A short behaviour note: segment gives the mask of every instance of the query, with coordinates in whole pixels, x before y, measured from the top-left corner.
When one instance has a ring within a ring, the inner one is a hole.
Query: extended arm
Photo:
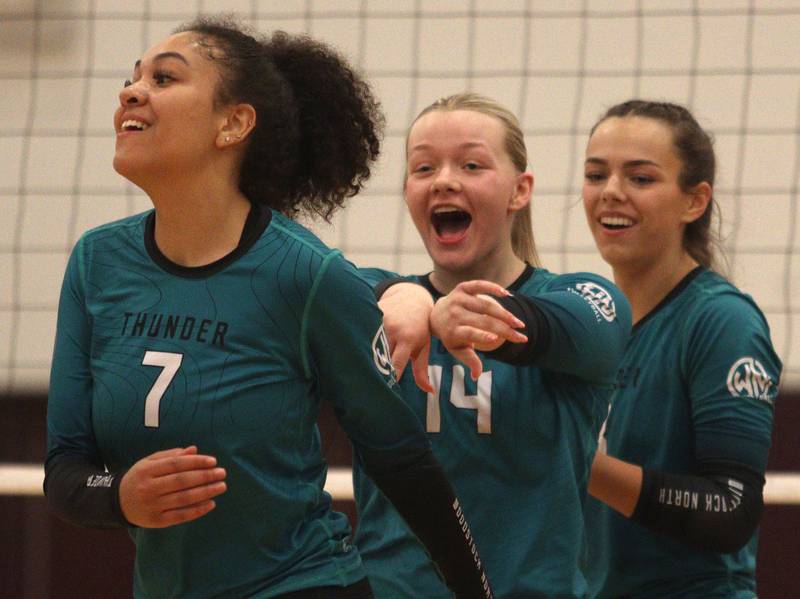
[[[366,472],[393,505],[425,547],[441,572],[448,587],[453,590],[457,598],[479,598],[484,599],[492,597],[492,592],[470,529],[460,504],[441,467],[431,451],[427,450],[407,465],[392,467],[386,471],[386,462],[360,451]]]
[[[508,290],[492,282],[475,280],[461,283],[446,295],[437,300],[430,317],[431,332],[441,340],[443,344],[452,355],[461,361],[470,369],[472,378],[476,381],[482,370],[482,362],[476,351],[490,352],[506,344],[519,344],[528,342],[528,337],[516,329],[524,327],[525,323],[507,309],[508,304],[500,303],[509,296]]]
[[[506,297],[509,293],[497,284],[486,281],[472,281],[461,283],[451,292],[434,303],[431,294],[421,285],[401,279],[388,279],[376,285],[375,292],[384,315],[384,324],[392,353],[392,361],[400,376],[410,356],[412,360],[414,377],[419,387],[428,392],[432,392],[427,373],[431,333],[437,336],[451,353],[469,367],[474,378],[480,374],[483,365],[475,350],[494,349],[509,340],[515,343],[525,342],[528,338],[513,329],[524,325],[505,305],[497,302],[492,296]]]
[[[466,283],[458,286],[447,296],[438,301],[431,315],[432,331],[437,336],[444,335],[443,341],[450,352],[470,366],[474,379],[480,365],[474,349],[486,352],[488,357],[516,365],[534,365],[547,369],[574,375],[589,380],[609,380],[615,372],[630,332],[630,310],[627,300],[613,284],[595,275],[578,273],[554,278],[542,289],[529,296],[521,292],[487,295],[485,291],[462,288]],[[494,341],[479,338],[480,334],[493,334]]]
[[[455,495],[433,454],[420,422],[397,393],[399,389],[387,359],[388,352],[381,331],[381,316],[370,287],[339,259],[330,258],[321,266],[323,281],[317,288],[325,288],[324,302],[319,296],[310,298],[308,341],[314,373],[324,397],[332,401],[340,422],[351,439],[367,473],[393,504],[425,546],[449,586],[460,598],[491,598],[491,590],[468,526]],[[330,339],[337,339],[336,351],[331,351]]]

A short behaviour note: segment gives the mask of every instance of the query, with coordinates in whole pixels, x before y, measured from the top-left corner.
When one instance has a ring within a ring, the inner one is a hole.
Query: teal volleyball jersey
[[[782,364],[772,348],[767,322],[755,303],[716,273],[699,268],[688,275],[650,314],[636,324],[619,371],[617,386],[601,444],[611,456],[648,468],[671,473],[695,474],[697,460],[724,460],[738,463],[764,474],[770,442],[773,411]],[[719,554],[693,548],[653,532],[619,514],[591,497],[586,511],[590,546],[589,579],[599,597],[755,597],[756,534],[737,554]],[[698,497],[664,495],[659,502],[697,502]],[[713,509],[726,510],[733,506],[719,505]]]
[[[529,268],[511,288],[512,293],[533,297],[550,324],[552,342],[534,366],[514,366],[484,357],[484,371],[475,383],[467,370],[448,353],[438,339],[432,339],[429,372],[436,393],[428,395],[416,387],[409,366],[400,382],[403,398],[424,423],[435,454],[459,497],[496,597],[506,599],[544,597],[585,597],[586,584],[579,568],[585,556],[583,513],[588,475],[619,360],[628,337],[631,317],[628,303],[614,285],[594,274],[580,273],[557,276],[545,270]],[[359,520],[355,537],[377,599],[435,599],[451,597],[418,542],[389,503],[366,476],[357,462],[353,471]],[[388,273],[363,270],[373,283]]]
[[[353,267],[304,228],[279,214],[254,209],[260,224],[244,228],[250,235],[232,255],[205,268],[184,268],[165,261],[153,244],[153,211],[91,230],[80,239],[71,255],[62,292],[48,408],[48,455],[61,452],[85,457],[117,473],[156,451],[195,444],[227,470],[227,492],[216,498],[217,508],[198,520],[162,529],[129,528],[136,545],[135,590],[136,597],[268,597],[308,587],[350,584],[365,577],[358,551],[350,542],[350,526],[345,516],[331,510],[331,497],[323,490],[326,472],[316,421],[320,400],[332,401],[341,423],[359,450],[389,456],[423,454],[429,445],[417,418],[398,397],[374,293]]]

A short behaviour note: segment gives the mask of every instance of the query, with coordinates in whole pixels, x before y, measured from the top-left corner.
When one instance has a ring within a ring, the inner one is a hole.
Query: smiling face
[[[214,106],[215,91],[220,78],[214,62],[208,58],[209,47],[199,45],[197,35],[189,32],[172,35],[149,49],[135,66],[132,79],[120,93],[120,104],[113,119],[116,133],[115,171],[141,186],[153,177],[164,177],[171,173],[185,173],[189,169],[195,170],[213,157],[226,116]]]
[[[684,255],[683,238],[686,225],[702,215],[710,198],[710,187],[706,182],[688,191],[682,190],[679,181],[683,165],[675,150],[671,128],[658,120],[640,116],[610,117],[597,126],[587,145],[584,174],[583,199],[588,222],[601,256],[614,268],[650,268]]]
[[[407,143],[407,173],[405,185],[405,196],[410,214],[437,269],[453,273],[476,273],[513,258],[510,233],[514,212],[528,204],[532,183],[531,174],[517,172],[505,148],[505,131],[500,121],[488,115],[469,110],[435,110],[420,117],[411,128]]]

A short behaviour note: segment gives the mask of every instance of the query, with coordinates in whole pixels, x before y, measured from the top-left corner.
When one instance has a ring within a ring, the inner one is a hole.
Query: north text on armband
[[[699,511],[719,513],[723,513],[734,510],[738,507],[741,501],[743,486],[739,481],[728,479],[728,485],[729,497],[721,493],[702,492],[664,487],[659,488],[658,503],[668,506],[672,506]]]

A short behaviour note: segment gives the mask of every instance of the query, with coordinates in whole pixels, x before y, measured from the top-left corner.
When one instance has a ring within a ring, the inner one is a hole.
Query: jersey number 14
[[[477,410],[477,432],[481,434],[491,434],[491,398],[492,376],[492,371],[482,372],[477,381],[477,393],[473,395],[466,395],[464,366],[454,365],[449,401],[453,405],[459,408]],[[436,365],[428,365],[429,381],[436,392],[427,394],[426,427],[427,432],[441,432],[440,395],[443,367]]]

